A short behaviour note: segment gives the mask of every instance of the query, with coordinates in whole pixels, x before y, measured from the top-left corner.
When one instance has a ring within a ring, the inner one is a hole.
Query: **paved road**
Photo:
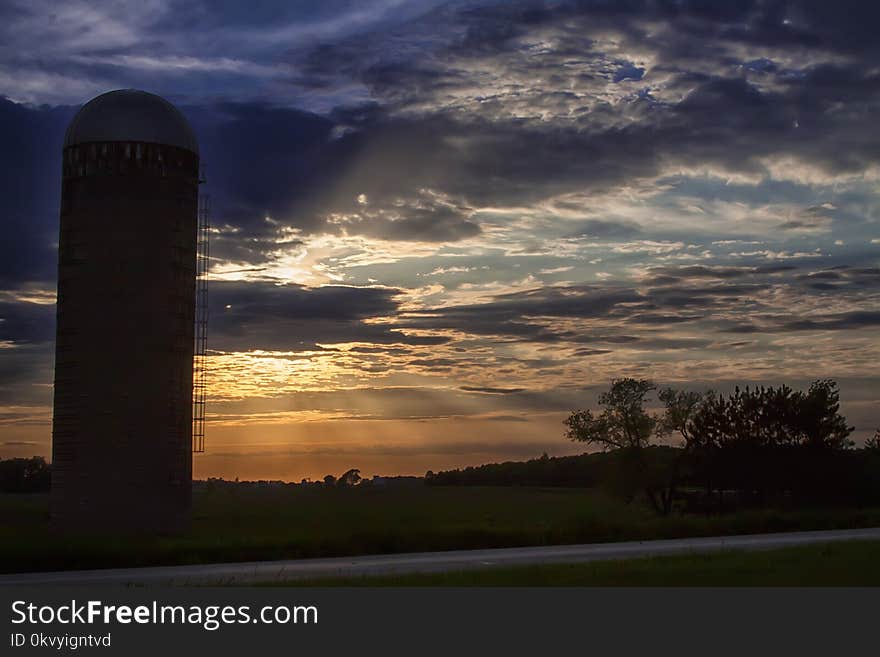
[[[174,566],[0,575],[0,586],[31,585],[173,585],[247,584],[321,578],[454,571],[493,567],[561,563],[571,563],[689,553],[701,553],[724,550],[759,550],[790,546],[851,540],[880,539],[880,527],[863,529],[800,532],[606,543],[418,553],[295,560],[228,563],[205,565]]]

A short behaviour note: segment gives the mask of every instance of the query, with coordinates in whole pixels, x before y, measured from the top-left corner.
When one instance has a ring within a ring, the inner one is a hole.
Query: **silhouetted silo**
[[[65,136],[60,224],[51,507],[52,523],[59,528],[176,532],[188,524],[191,502],[194,326],[198,227],[199,154],[197,142],[186,119],[172,104],[157,96],[132,89],[107,92],[85,104],[71,122]]]

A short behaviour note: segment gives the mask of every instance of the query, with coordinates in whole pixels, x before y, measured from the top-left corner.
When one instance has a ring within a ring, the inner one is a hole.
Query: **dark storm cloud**
[[[453,205],[430,203],[419,203],[415,206],[405,207],[389,216],[386,211],[376,215],[366,212],[358,213],[357,218],[344,224],[345,231],[349,234],[362,234],[384,240],[403,241],[454,242],[478,235],[481,231],[479,225],[470,220],[471,212],[468,208],[457,207]]]
[[[393,315],[397,311],[399,290],[389,288],[330,286],[311,288],[298,285],[276,285],[268,283],[215,282],[211,286],[211,347],[218,350],[253,349],[302,350],[316,348],[317,343],[368,342],[382,344],[432,345],[447,342],[448,338],[440,336],[410,336],[389,327],[364,321]]]
[[[854,311],[845,313],[827,314],[812,318],[785,322],[779,326],[777,330],[788,331],[844,330],[860,329],[880,326],[880,311]]]
[[[264,217],[288,217],[295,206],[307,204],[315,189],[332,184],[335,176],[331,163],[346,157],[334,151],[339,146],[329,143],[334,124],[332,120],[301,110],[274,107],[263,103],[220,103],[183,108],[193,124],[199,140],[202,160],[205,165],[208,182],[206,189],[212,196],[215,212],[214,223],[227,222],[243,228],[247,235],[267,229]],[[298,218],[298,225],[307,231],[313,230],[317,219],[308,214]]]
[[[563,339],[580,340],[575,332],[554,330],[529,319],[540,317],[567,318],[596,318],[607,317],[620,304],[641,302],[642,298],[633,290],[623,289],[606,289],[593,286],[573,286],[569,287],[548,287],[496,296],[491,302],[430,309],[406,313],[402,320],[402,325],[420,329],[449,329],[477,335],[506,336],[526,341],[555,342]]]
[[[413,359],[406,364],[418,366],[431,370],[442,369],[447,369],[459,363],[456,359],[440,358],[429,358],[427,359]]]
[[[312,288],[294,284],[284,285],[222,281],[216,281],[211,284],[211,312],[215,315],[225,311],[225,315],[217,318],[218,322],[234,321],[235,318],[252,316],[270,320],[283,320],[288,319],[353,321],[383,316],[394,312],[398,305],[396,299],[402,291],[391,288],[367,287],[327,286]]]
[[[574,190],[603,190],[637,178],[658,175],[664,162],[696,167],[714,166],[747,173],[763,173],[762,157],[794,156],[817,165],[830,174],[855,173],[880,160],[880,147],[873,133],[873,110],[880,97],[880,75],[838,69],[809,71],[783,89],[763,92],[743,79],[708,78],[695,82],[692,91],[678,104],[661,104],[646,98],[630,100],[627,108],[640,119],[624,126],[596,124],[596,111],[586,125],[549,121],[544,124],[529,124],[501,117],[489,119],[466,115],[442,116],[441,110],[416,120],[390,117],[366,127],[355,137],[362,145],[358,167],[349,170],[338,192],[352,200],[359,192],[384,198],[406,194],[412,188],[439,189],[477,204],[508,204],[527,203]],[[579,233],[599,237],[615,237],[634,233],[634,229],[605,222],[587,223]],[[866,90],[846,118],[828,112],[852,86]],[[848,77],[841,89],[815,94],[814,81],[827,75]],[[372,172],[385,166],[390,175],[378,184]]]
[[[840,265],[835,267],[813,271],[797,276],[799,280],[811,281],[819,279],[838,281],[846,281],[858,285],[880,285],[880,267],[853,267],[846,265]]]
[[[433,308],[404,314],[399,325],[422,329],[449,330],[513,340],[548,342],[635,344],[644,349],[689,349],[710,346],[711,340],[657,336],[649,333],[629,335],[621,329],[611,330],[615,325],[653,330],[673,327],[690,322],[703,322],[708,329],[735,333],[856,329],[875,326],[880,316],[875,312],[857,311],[815,316],[805,321],[777,314],[770,303],[786,303],[824,293],[825,289],[816,289],[816,280],[826,281],[838,301],[867,305],[875,303],[880,286],[880,272],[875,268],[839,267],[808,271],[796,266],[712,267],[698,265],[654,267],[639,287],[632,287],[631,283],[607,281],[601,285],[575,285],[544,287],[517,293],[498,295],[484,303]],[[588,328],[572,330],[559,323],[572,320],[591,320]],[[722,320],[728,316],[750,316],[754,321],[734,323]],[[591,348],[581,351],[583,356],[601,355],[608,350]]]
[[[3,350],[3,356],[0,360],[0,390],[12,390],[23,384],[28,385],[32,383],[51,384],[52,380],[52,369],[54,353],[54,345],[50,343],[26,344]]]
[[[399,355],[407,355],[410,353],[408,349],[400,347],[376,346],[356,346],[349,349],[349,352],[365,354],[379,354],[392,356]]]
[[[569,287],[546,287],[519,293],[496,296],[491,302],[431,309],[408,313],[402,318],[401,325],[419,329],[454,330],[469,334],[502,337],[518,340],[539,342],[591,342],[611,339],[620,342],[638,339],[630,336],[599,336],[592,333],[551,328],[537,318],[594,319],[609,318],[622,304],[642,304],[646,300],[633,289],[608,289],[590,286],[573,286]]]
[[[727,266],[689,265],[652,267],[647,270],[647,275],[639,282],[652,287],[656,294],[663,294],[669,285],[669,290],[685,290],[691,294],[741,294],[769,284],[782,282],[814,288],[818,284],[826,286],[831,285],[832,289],[849,288],[880,288],[880,267],[854,267],[847,265],[818,269],[810,269],[806,266],[782,265],[758,266]],[[715,279],[726,281],[723,286],[705,286],[706,281]]]
[[[460,389],[467,392],[472,392],[490,394],[496,395],[501,394],[513,394],[525,392],[525,389],[521,388],[486,387],[474,386],[461,386]]]
[[[0,97],[0,143],[4,144],[0,152],[0,202],[2,206],[2,236],[0,240],[0,289],[14,287],[25,282],[52,282],[55,276],[60,184],[60,154],[57,155],[66,125],[73,112],[73,108],[30,108],[19,105]]]
[[[576,189],[601,189],[657,174],[664,163],[698,167],[713,166],[752,174],[764,172],[763,157],[794,156],[833,174],[858,172],[880,160],[880,148],[872,126],[880,95],[880,77],[867,60],[816,64],[792,70],[765,64],[760,73],[773,82],[759,86],[740,73],[735,47],[769,46],[794,53],[839,51],[857,55],[849,36],[858,21],[874,18],[876,10],[853,4],[852,11],[828,11],[819,4],[745,3],[725,8],[711,3],[564,3],[537,12],[522,3],[447,11],[441,18],[451,37],[420,59],[396,57],[394,49],[383,50],[383,40],[360,36],[354,42],[323,46],[308,70],[315,76],[339,74],[363,81],[391,111],[380,123],[364,126],[360,139],[374,146],[363,154],[378,165],[396,130],[405,132],[408,149],[397,149],[390,162],[397,173],[402,157],[413,165],[394,179],[412,186],[437,187],[477,203],[525,202]],[[571,62],[604,55],[584,36],[612,28],[628,43],[657,53],[656,69],[669,75],[668,86],[685,94],[681,100],[656,100],[647,92],[618,102],[578,108],[577,99],[560,100],[559,86],[572,81],[582,93],[619,75],[620,63],[607,72],[585,72],[582,79],[563,77]],[[448,99],[457,94],[476,94],[482,79],[467,70],[476,62],[522,76],[515,93],[487,89],[458,111],[449,110]],[[510,117],[502,111],[524,94],[537,112],[546,107],[548,115],[539,122]],[[554,37],[538,57],[525,55],[524,38]],[[355,187],[369,193],[369,181],[354,173]],[[421,159],[426,152],[443,167],[426,167]],[[608,226],[597,223],[583,232],[599,233]],[[709,71],[690,70],[701,62],[708,62]],[[569,103],[571,111],[557,111],[557,102]],[[714,39],[713,48],[706,48],[707,36]],[[418,34],[418,21],[408,27]]]
[[[677,266],[653,267],[649,269],[648,277],[643,281],[647,284],[660,285],[679,282],[686,279],[732,279],[747,276],[756,272],[758,268],[746,267],[732,267],[697,265]]]
[[[642,231],[638,226],[631,223],[607,221],[608,220],[588,220],[579,223],[578,228],[567,236],[575,239],[579,237],[598,239],[607,238],[624,238],[631,237]],[[565,209],[566,203],[557,203],[557,207]]]
[[[480,227],[470,219],[473,211],[466,205],[419,190],[418,179],[421,171],[444,166],[425,155],[442,148],[442,134],[431,135],[431,127],[387,122],[369,107],[341,109],[328,117],[257,103],[224,104],[187,108],[201,141],[203,161],[207,164],[214,223],[228,224],[240,229],[231,239],[222,239],[216,255],[238,261],[259,261],[278,248],[278,228],[292,227],[305,235],[327,233],[363,235],[385,240],[443,242],[456,241],[480,234]]]
[[[868,293],[872,290],[880,289],[880,268],[874,267],[861,267],[839,266],[834,268],[818,270],[800,274],[795,278],[800,285],[818,294],[830,292],[855,294],[860,293]]]
[[[593,332],[551,329],[545,320],[604,320],[610,322],[618,320],[641,324],[665,325],[689,321],[707,316],[710,312],[737,307],[748,309],[750,298],[771,288],[771,283],[720,283],[716,285],[669,285],[637,289],[622,283],[609,283],[601,285],[577,285],[545,287],[497,296],[485,303],[434,308],[404,314],[403,325],[419,328],[450,329],[481,335],[505,335],[525,340],[586,342],[603,341],[617,343],[638,341],[642,338],[620,334],[608,335]],[[684,277],[672,277],[677,282]]]
[[[54,345],[50,343],[19,344],[12,348],[2,349],[2,357],[0,357],[0,406],[8,405],[17,406],[37,406],[48,407],[52,402],[52,394]]]
[[[577,357],[584,357],[597,356],[612,353],[612,351],[607,349],[581,348],[575,350],[573,355]]]
[[[630,317],[628,321],[635,324],[639,324],[661,326],[667,326],[692,321],[700,318],[704,315],[679,315],[648,313],[640,313]]]
[[[0,301],[0,341],[6,341],[21,344],[29,344],[46,342],[54,339],[55,305],[24,302]]]
[[[813,315],[808,318],[792,320],[789,316],[757,316],[754,321],[734,324],[722,330],[733,333],[783,333],[807,331],[813,332],[820,331],[844,331],[866,329],[871,329],[880,326],[880,312],[872,311],[852,311],[850,312]]]
[[[826,230],[830,227],[835,210],[834,206],[829,204],[823,204],[809,207],[804,210],[801,217],[784,222],[776,227],[781,230]]]
[[[771,288],[771,283],[753,283],[751,284],[722,284],[706,286],[672,286],[651,288],[647,295],[655,307],[675,308],[698,307],[710,307],[719,305],[721,299],[728,297],[739,297],[753,295]]]
[[[880,10],[872,3],[848,0],[829,4],[823,0],[741,0],[737,2],[707,2],[703,0],[680,0],[673,2],[650,0],[628,0],[624,2],[608,2],[604,0],[573,0],[537,10],[532,2],[511,2],[472,12],[483,19],[467,37],[473,43],[479,43],[483,49],[495,47],[519,35],[526,26],[587,17],[595,24],[603,27],[610,26],[625,34],[645,37],[647,32],[665,28],[671,31],[661,42],[666,52],[686,50],[682,44],[698,38],[704,43],[735,43],[789,47],[824,48],[841,52],[864,53],[866,49],[877,50],[878,45],[871,25],[880,19]],[[509,22],[506,26],[493,29],[487,25],[500,25],[505,21]],[[569,21],[572,31],[581,25]],[[662,21],[661,25],[649,24],[650,20]],[[760,68],[769,68],[765,61]]]

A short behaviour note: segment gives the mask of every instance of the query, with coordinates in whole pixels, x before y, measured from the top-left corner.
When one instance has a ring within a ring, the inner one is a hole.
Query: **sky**
[[[193,475],[295,480],[360,468],[363,474],[412,474],[486,462],[582,452],[584,447],[564,441],[562,420],[574,409],[591,407],[613,377],[634,376],[686,389],[728,391],[738,384],[807,384],[829,376],[840,382],[844,411],[861,442],[880,424],[880,194],[880,42],[876,38],[880,7],[868,2],[680,1],[482,2],[413,0],[199,2],[170,0],[6,0],[0,7],[0,188],[3,204],[0,250],[0,457],[50,455],[55,287],[62,138],[67,123],[83,101],[114,88],[139,88],[163,95],[183,110],[198,136],[211,199],[212,242],[207,453],[196,455]]]

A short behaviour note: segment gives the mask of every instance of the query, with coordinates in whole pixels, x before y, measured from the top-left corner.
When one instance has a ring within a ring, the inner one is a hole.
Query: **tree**
[[[644,453],[659,425],[659,418],[647,412],[645,408],[649,393],[657,388],[652,382],[644,379],[623,378],[613,380],[610,389],[599,396],[598,401],[603,410],[597,418],[590,410],[580,410],[571,414],[564,422],[567,427],[566,437],[571,440],[595,445],[606,451],[619,449],[620,455],[619,471],[620,477],[616,484],[627,500],[632,502],[637,490],[642,489],[657,512],[665,515],[671,507],[671,501],[668,506],[658,494],[657,473],[650,468]]]
[[[848,437],[855,428],[847,425],[846,418],[839,413],[839,390],[835,381],[828,379],[813,381],[806,395],[802,394],[799,400],[796,419],[799,438],[802,443],[814,448],[825,450],[835,450],[851,448],[854,444]]]
[[[337,481],[335,476],[329,474],[324,476],[323,481],[323,482],[325,486],[335,486]]]
[[[50,468],[43,457],[36,456],[28,458],[14,458],[0,461],[0,492],[18,493],[45,492],[49,490],[50,484]]]
[[[692,417],[692,433],[696,438],[694,445],[700,470],[709,495],[717,488],[720,508],[723,502],[723,489],[734,489],[760,503],[769,494],[795,493],[802,498],[825,498],[844,475],[845,459],[842,453],[854,444],[848,438],[853,429],[839,411],[839,391],[836,383],[828,379],[813,381],[807,392],[794,390],[790,386],[738,388],[728,397],[708,393]]]
[[[336,483],[337,486],[345,487],[357,485],[361,480],[360,472],[359,469],[350,469],[340,476]]]
[[[657,418],[646,412],[644,407],[648,394],[656,388],[651,381],[642,379],[623,378],[613,380],[609,391],[601,394],[597,400],[604,410],[598,418],[589,410],[580,410],[571,414],[563,423],[567,426],[566,437],[570,440],[596,445],[604,450],[619,449],[640,449],[647,446],[658,422]]]
[[[676,432],[683,438],[685,448],[692,447],[699,440],[699,436],[695,429],[694,421],[698,410],[705,399],[711,392],[706,394],[690,391],[681,391],[670,388],[661,389],[658,396],[665,406],[665,411],[660,421],[659,430],[665,434]]]
[[[877,429],[873,437],[865,441],[865,449],[869,451],[869,452],[880,453],[880,429]]]
[[[672,509],[682,471],[695,456],[700,446],[700,436],[695,426],[695,419],[702,404],[710,393],[702,393],[664,388],[657,394],[664,407],[664,413],[659,419],[656,430],[657,435],[679,434],[683,441],[680,452],[672,461],[666,474],[664,484],[658,492],[661,514],[668,515]]]

